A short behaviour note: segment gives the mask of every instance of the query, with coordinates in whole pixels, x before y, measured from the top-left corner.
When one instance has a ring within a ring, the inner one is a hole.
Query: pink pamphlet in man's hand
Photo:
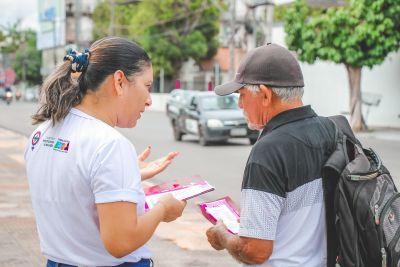
[[[236,234],[239,232],[239,225],[240,213],[236,205],[229,196],[227,196],[220,199],[211,202],[207,202],[199,204],[200,209],[205,218],[211,222],[211,223],[216,224],[220,220],[224,221],[223,222],[231,233]]]
[[[200,195],[214,190],[215,188],[206,181],[202,179],[198,176],[194,176],[190,177],[187,177],[175,180],[157,185],[146,188],[144,190],[146,197],[145,210],[153,208],[161,196],[170,193],[176,198],[180,200],[187,200]]]

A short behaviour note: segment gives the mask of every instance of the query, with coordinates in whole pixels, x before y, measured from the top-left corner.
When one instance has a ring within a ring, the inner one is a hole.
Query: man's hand
[[[138,155],[138,164],[140,169],[142,181],[153,177],[164,170],[170,165],[173,160],[179,153],[180,152],[171,152],[169,153],[165,156],[156,160],[147,163],[147,162],[144,161],[147,159],[151,152],[151,146],[148,146],[142,153]]]
[[[208,241],[214,249],[218,250],[222,250],[225,249],[225,248],[222,243],[221,237],[223,237],[227,232],[229,235],[227,228],[223,222],[219,221],[218,221],[216,225],[208,229],[206,233],[208,240]]]
[[[222,222],[218,222],[216,226],[209,228],[206,233],[209,242],[214,249],[219,250],[225,249],[239,262],[251,265],[257,264],[261,264],[268,260],[268,259],[272,253],[273,247],[273,240],[264,240],[253,238],[243,237],[236,235],[231,234],[226,227]]]

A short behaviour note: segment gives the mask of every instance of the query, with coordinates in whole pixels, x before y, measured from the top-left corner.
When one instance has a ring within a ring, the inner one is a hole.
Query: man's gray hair
[[[304,88],[302,87],[270,87],[275,94],[283,100],[281,101],[288,102],[295,99],[301,99],[304,93]],[[260,85],[249,84],[244,86],[246,89],[254,93],[256,93],[260,91]]]

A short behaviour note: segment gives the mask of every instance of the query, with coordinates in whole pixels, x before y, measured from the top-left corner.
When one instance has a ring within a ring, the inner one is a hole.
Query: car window
[[[172,101],[175,103],[180,103],[184,105],[188,105],[193,95],[191,92],[182,89],[176,90],[178,89],[174,89],[174,90],[170,92],[168,101]]]
[[[180,92],[172,92],[170,95],[171,98],[177,101],[179,101],[182,97]]]
[[[182,101],[184,104],[189,104],[192,98],[193,94],[189,93],[185,93],[187,94],[184,94],[182,98],[183,98]]]
[[[238,104],[238,97],[233,95],[231,96],[224,96],[224,97],[209,95],[211,96],[205,96],[201,97],[200,101],[200,105],[202,110],[230,110],[239,109]]]

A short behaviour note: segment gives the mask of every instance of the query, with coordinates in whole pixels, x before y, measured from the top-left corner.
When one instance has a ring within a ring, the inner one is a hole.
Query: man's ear
[[[272,101],[272,92],[271,88],[268,87],[264,85],[260,85],[260,92],[262,99],[262,104],[264,107],[270,105],[270,104]]]
[[[115,91],[118,96],[121,96],[123,92],[122,87],[122,83],[124,78],[124,74],[121,70],[117,70],[114,74],[113,76],[114,80],[114,85]]]

